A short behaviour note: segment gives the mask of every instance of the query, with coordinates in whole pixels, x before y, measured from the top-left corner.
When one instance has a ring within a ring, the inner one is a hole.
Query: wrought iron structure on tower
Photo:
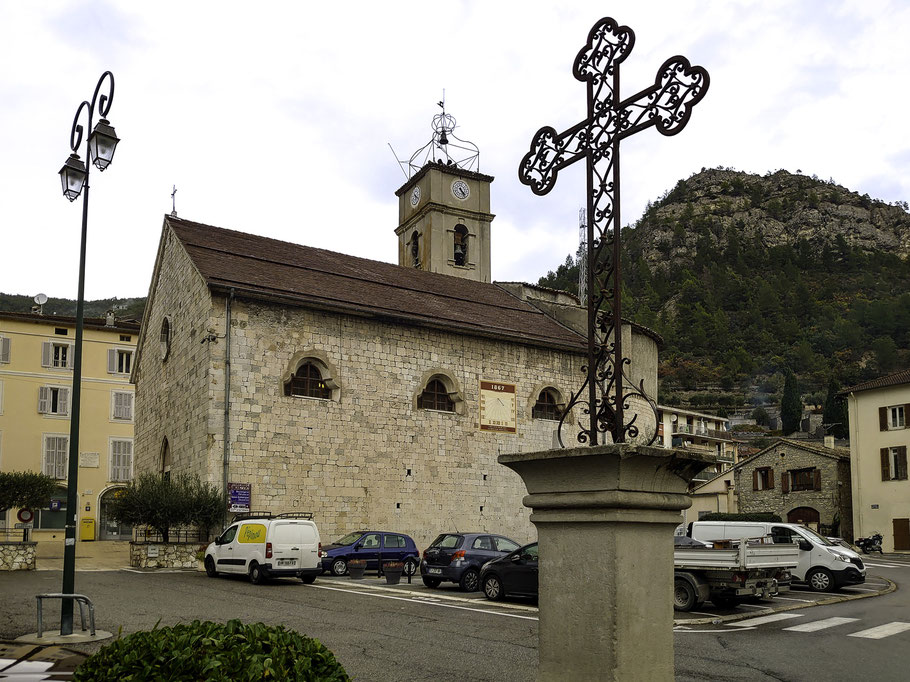
[[[479,161],[479,148],[474,143],[460,138],[454,133],[458,127],[455,118],[445,110],[445,95],[437,104],[442,111],[434,116],[431,124],[432,132],[431,139],[423,146],[413,153],[409,159],[403,161],[395,154],[397,160],[407,178],[411,177],[428,163],[435,161],[469,171],[480,172]]]

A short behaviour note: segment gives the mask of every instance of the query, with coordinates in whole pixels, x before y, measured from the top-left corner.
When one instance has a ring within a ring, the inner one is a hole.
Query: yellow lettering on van
[[[244,524],[241,528],[239,533],[238,542],[243,543],[261,543],[265,542],[266,530],[265,526],[261,524]]]

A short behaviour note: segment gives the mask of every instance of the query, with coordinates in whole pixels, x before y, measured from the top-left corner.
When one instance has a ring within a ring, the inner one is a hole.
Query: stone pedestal
[[[715,459],[711,455],[669,449],[620,444],[499,456],[498,461],[521,475],[529,494],[523,500],[538,531],[540,556],[539,585],[539,678],[541,682],[572,680],[673,680],[673,530],[681,521],[681,511],[692,504],[685,491],[691,478]]]

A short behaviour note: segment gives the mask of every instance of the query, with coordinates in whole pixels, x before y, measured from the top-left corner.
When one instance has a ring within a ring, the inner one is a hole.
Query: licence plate
[[[296,564],[296,560],[292,559],[279,559],[277,563],[279,567],[280,566],[292,566]]]
[[[439,568],[428,568],[427,570],[428,574],[441,574],[442,570]]]

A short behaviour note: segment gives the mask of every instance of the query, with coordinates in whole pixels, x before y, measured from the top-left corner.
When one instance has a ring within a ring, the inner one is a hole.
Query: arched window
[[[168,440],[165,436],[162,448],[161,455],[160,472],[163,478],[168,479],[170,478],[170,474],[172,463]]]
[[[449,392],[441,380],[437,379],[432,379],[427,384],[424,390],[418,398],[418,408],[451,412],[455,412],[455,402],[449,397]]]
[[[301,364],[285,385],[285,395],[287,396],[331,399],[331,391],[326,385],[319,369],[312,361]]]
[[[412,234],[411,239],[411,251],[413,266],[416,267],[421,267],[419,242],[420,236],[419,232],[415,230]]]
[[[462,224],[457,224],[454,230],[453,238],[454,242],[453,245],[454,261],[456,266],[465,266],[468,261],[468,232],[466,227]]]
[[[561,400],[554,390],[548,388],[541,391],[532,410],[532,419],[560,420],[562,413]]]
[[[162,360],[165,360],[169,354],[171,342],[171,326],[169,318],[165,317],[162,321],[160,332],[160,349]]]

